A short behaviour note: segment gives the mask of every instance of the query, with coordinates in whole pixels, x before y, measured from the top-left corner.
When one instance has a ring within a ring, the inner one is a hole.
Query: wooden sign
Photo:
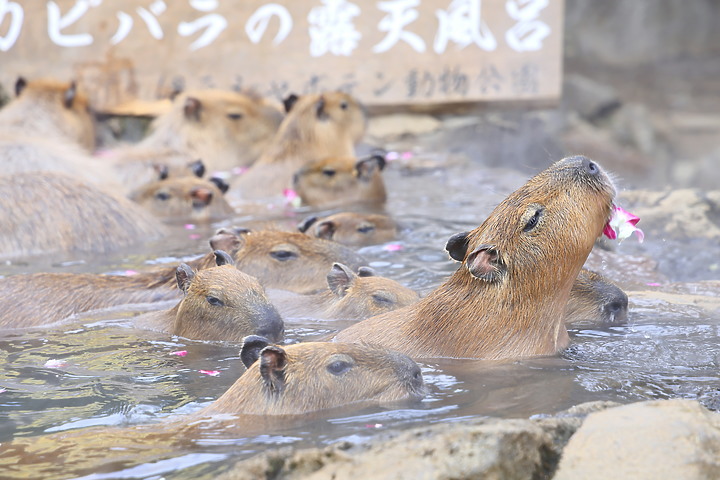
[[[304,93],[334,89],[348,91],[368,105],[417,104],[467,101],[550,100],[559,98],[561,85],[563,6],[562,0],[388,0],[371,2],[355,0],[287,0],[272,2],[265,0],[0,0],[0,81],[9,91],[17,76],[76,79],[98,109],[111,110],[135,100],[151,101],[166,97],[174,90],[209,87],[256,90],[262,94],[280,99],[290,93]]]

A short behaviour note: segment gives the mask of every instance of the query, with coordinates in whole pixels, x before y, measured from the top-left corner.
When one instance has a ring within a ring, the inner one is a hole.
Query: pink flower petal
[[[64,360],[58,359],[51,359],[47,361],[46,361],[44,365],[42,365],[46,368],[60,368],[68,365],[67,364]]]
[[[180,351],[175,351],[170,353],[170,355],[174,355],[182,357],[186,356],[188,352],[184,350]]]
[[[385,155],[385,159],[388,161],[392,161],[396,160],[400,158],[400,154],[398,152],[392,151],[390,152],[389,152]]]
[[[3,393],[5,393],[7,390],[4,388],[0,388],[0,394]]]
[[[248,167],[236,167],[232,169],[232,174],[237,175],[243,175],[248,169]]]
[[[406,152],[402,152],[401,157],[404,160],[408,160],[412,158],[413,158],[414,154],[413,153],[409,151],[404,151]]]
[[[197,234],[192,234],[188,235],[188,238],[192,240],[197,240],[201,238],[201,235]]]
[[[385,245],[383,248],[383,250],[390,252],[400,251],[404,248],[402,244],[396,243],[392,243]]]
[[[373,428],[378,429],[376,428],[380,428],[384,425],[377,423],[379,424],[367,424],[366,423],[365,428]]]
[[[659,283],[654,282],[653,282],[646,283],[647,286],[658,287],[662,285]]]
[[[637,228],[636,225],[640,219],[639,217],[618,206],[613,205],[611,218],[605,226],[602,233],[612,240],[617,238],[620,242],[635,233],[640,243],[644,241],[644,234],[641,229]]]
[[[184,228],[188,230],[192,230],[196,228],[197,227],[193,224],[186,224],[185,223]]]
[[[216,377],[214,376],[218,376],[221,372],[216,370],[199,370],[199,373],[206,375]]]

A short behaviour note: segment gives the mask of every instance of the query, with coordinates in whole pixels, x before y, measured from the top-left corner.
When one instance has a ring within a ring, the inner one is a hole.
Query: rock
[[[591,122],[608,115],[621,106],[621,102],[615,89],[610,86],[602,84],[584,76],[576,74],[570,74],[565,76],[563,87],[563,103],[568,109],[576,111],[584,118]]]
[[[371,118],[368,124],[368,136],[378,139],[399,137],[405,135],[419,135],[431,133],[439,129],[442,123],[434,117],[429,115],[415,114],[393,114],[374,117]]]
[[[634,103],[627,103],[617,110],[610,118],[610,123],[609,128],[618,143],[632,147],[647,155],[653,154],[657,148],[658,135],[651,115],[648,109],[645,105]]]
[[[678,399],[674,400],[637,403],[595,413],[588,416],[581,428],[573,435],[564,451],[555,480],[574,479],[653,479],[666,478],[694,480],[720,478],[720,414],[710,412],[695,401]]]

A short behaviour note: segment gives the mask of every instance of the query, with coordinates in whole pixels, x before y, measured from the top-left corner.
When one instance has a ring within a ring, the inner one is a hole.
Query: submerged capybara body
[[[321,218],[309,217],[302,222],[297,228],[308,235],[333,241],[351,246],[365,246],[379,244],[391,241],[397,238],[398,230],[396,222],[388,216],[379,214],[368,214],[352,212],[341,212]]]
[[[391,279],[378,276],[370,267],[359,267],[357,274],[343,264],[335,262],[327,276],[327,289],[317,294],[288,296],[268,292],[273,302],[284,316],[300,316],[312,318],[352,320],[360,320],[410,305],[418,301],[420,297],[416,292]]]
[[[76,477],[110,471],[117,472],[137,465],[197,452],[197,442],[203,438],[202,432],[212,427],[235,438],[239,435],[249,437],[285,428],[290,424],[306,422],[330,409],[357,409],[394,402],[416,402],[425,395],[425,387],[419,366],[405,355],[371,346],[322,342],[310,342],[284,346],[268,345],[266,340],[259,337],[249,337],[244,343],[240,356],[249,368],[218,400],[194,414],[174,416],[161,423],[126,428],[98,427],[60,432],[38,437],[18,438],[0,445],[0,468],[8,478],[25,478]]]
[[[385,186],[381,172],[385,164],[384,158],[380,156],[372,156],[358,160],[353,157],[328,157],[315,160],[301,167],[293,176],[293,187],[304,205],[320,208],[333,208],[343,206],[355,206],[382,207],[387,198]]]
[[[86,97],[77,91],[75,82],[62,82],[46,79],[27,81],[20,76],[15,84],[16,98],[0,111],[0,129],[6,132],[11,131],[49,140],[63,140],[78,144],[87,151],[94,151],[95,143],[94,121]]]
[[[478,228],[452,237],[446,246],[451,257],[462,262],[458,270],[443,284],[415,305],[365,320],[338,333],[335,340],[378,344],[404,352],[414,357],[459,357],[498,359],[554,354],[567,346],[569,339],[564,323],[564,313],[572,286],[596,239],[609,219],[615,191],[610,179],[597,164],[585,157],[577,156],[559,161],[534,177],[504,200]]]
[[[340,92],[326,92],[319,94],[301,96],[294,104],[280,126],[270,146],[249,170],[235,181],[231,193],[241,198],[261,198],[281,195],[283,189],[291,187],[293,173],[310,162],[327,157],[353,157],[355,144],[363,137],[366,129],[366,117],[363,107],[350,95]]]
[[[170,150],[190,155],[205,162],[210,171],[229,170],[254,163],[269,146],[283,118],[282,112],[265,100],[257,96],[222,90],[200,90],[180,93],[174,100],[170,111],[158,117],[153,123],[151,133],[134,148],[128,148],[124,155],[131,157],[135,155],[141,158],[147,157],[147,150]]]
[[[61,174],[43,172],[0,176],[0,256],[8,257],[71,251],[79,251],[103,253],[141,242],[162,238],[168,233],[154,216],[129,200],[106,193],[95,187]]]
[[[617,325],[624,324],[628,317],[628,296],[622,289],[605,277],[595,272],[583,268],[574,283],[571,291],[565,314],[565,320],[567,324],[579,323],[600,326]]]

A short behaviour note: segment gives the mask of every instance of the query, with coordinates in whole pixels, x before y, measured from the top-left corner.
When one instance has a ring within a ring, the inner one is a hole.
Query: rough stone
[[[374,117],[369,120],[367,133],[369,137],[380,139],[399,137],[405,135],[418,135],[427,134],[436,131],[441,127],[442,123],[434,117],[429,115],[413,114],[393,114]]]
[[[608,115],[613,111],[621,106],[621,102],[615,89],[611,86],[605,85],[584,76],[576,74],[565,75],[563,86],[563,103],[566,108],[576,111],[584,118],[589,121],[593,121]]]
[[[652,479],[667,478],[691,480],[696,479],[714,479],[720,477],[720,415],[710,412],[693,400],[677,400],[646,402],[628,405],[591,414],[569,442],[563,454],[555,480],[584,478],[588,480],[613,478]]]

